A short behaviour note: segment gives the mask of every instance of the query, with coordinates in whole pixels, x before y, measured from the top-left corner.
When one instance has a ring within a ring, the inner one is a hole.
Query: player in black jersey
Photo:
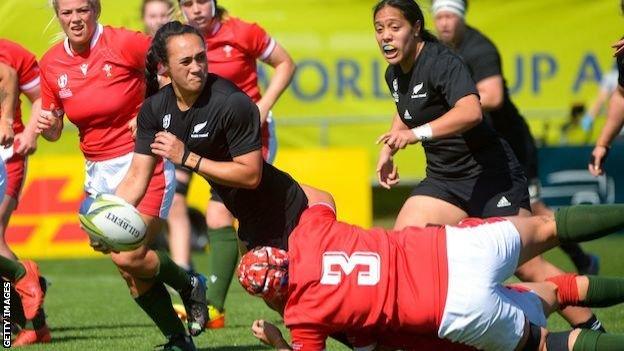
[[[388,189],[399,180],[392,158],[395,153],[409,144],[422,143],[427,161],[427,176],[413,191],[401,210],[395,224],[395,230],[410,225],[423,226],[429,223],[454,224],[466,217],[510,216],[531,213],[526,179],[521,167],[508,144],[497,135],[492,128],[482,121],[482,114],[477,90],[467,68],[459,58],[424,29],[424,18],[420,7],[412,0],[383,0],[378,3],[374,11],[374,23],[377,41],[386,60],[390,64],[386,72],[386,80],[397,106],[397,111],[390,131],[380,137],[379,141],[384,143],[380,155],[377,170],[380,184]]]
[[[148,55],[147,68],[151,75],[148,84],[148,96],[139,114],[135,156],[120,193],[132,203],[142,196],[143,184],[157,157],[162,156],[197,173],[206,179],[223,200],[225,205],[239,221],[238,235],[246,246],[270,245],[286,248],[288,235],[297,223],[299,215],[307,206],[307,199],[301,187],[287,174],[264,162],[261,151],[259,111],[247,95],[229,81],[208,72],[204,42],[200,34],[192,27],[175,22],[165,24],[154,39]],[[159,90],[155,79],[159,64],[166,69],[173,83]]]
[[[529,190],[532,213],[539,215],[553,216],[553,212],[541,201],[539,192],[540,186],[538,172],[537,146],[526,122],[511,100],[502,72],[501,58],[495,45],[479,31],[466,24],[464,17],[467,5],[464,0],[433,0],[432,7],[436,30],[440,40],[462,58],[476,84],[485,120],[509,143],[520,163],[529,181]],[[524,281],[542,281],[551,276],[562,274],[561,270],[546,261],[541,256],[518,268],[517,275]],[[588,274],[596,274],[598,257],[586,255],[577,243],[562,245],[578,269],[587,275],[587,270],[594,270]],[[564,316],[573,326],[590,327],[584,323],[594,324],[595,318],[589,309],[565,309]]]

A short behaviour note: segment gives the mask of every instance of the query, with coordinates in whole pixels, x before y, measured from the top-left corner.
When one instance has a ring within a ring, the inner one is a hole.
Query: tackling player
[[[81,149],[86,159],[85,191],[93,197],[100,193],[113,193],[128,170],[133,156],[135,119],[144,99],[145,85],[143,78],[146,54],[151,39],[140,33],[101,25],[97,21],[101,11],[100,0],[55,0],[52,5],[67,39],[49,49],[41,61],[42,107],[44,111],[38,119],[38,127],[45,138],[53,142],[60,138],[63,127],[63,114],[78,127]],[[178,291],[189,311],[188,326],[190,334],[197,335],[203,330],[207,317],[205,288],[196,275],[189,275],[172,261],[166,253],[150,250],[147,245],[160,230],[162,222],[159,218],[166,218],[174,188],[174,170],[172,164],[160,158],[151,169],[149,186],[137,207],[148,227],[145,243],[139,248],[131,252],[111,253],[111,257],[125,279],[136,302],[150,317],[168,339],[165,350],[195,350],[193,343],[171,305],[171,300],[164,283]],[[103,243],[92,241],[94,249],[104,252],[110,251]],[[89,201],[85,201],[83,211],[88,210]]]
[[[535,350],[547,344],[548,351],[573,350],[617,350],[624,342],[624,335],[613,335],[591,330],[550,333],[546,332],[544,313],[565,305],[610,306],[624,301],[624,280],[570,275],[551,278],[548,283],[523,283],[532,293],[505,288],[501,283],[512,275],[517,266],[563,242],[580,242],[594,239],[624,228],[624,205],[576,206],[560,209],[554,219],[542,216],[528,217],[494,218],[487,220],[469,219],[457,226],[408,227],[402,230],[365,229],[337,221],[331,195],[326,195],[308,199],[313,204],[302,214],[298,225],[289,238],[289,252],[269,247],[256,248],[244,256],[239,267],[239,280],[248,292],[261,296],[278,310],[283,306],[285,324],[291,330],[293,350],[324,350],[326,335],[339,332],[375,340],[378,336],[414,334],[435,336],[485,350]]]
[[[510,98],[502,70],[501,59],[498,51],[494,44],[480,32],[465,22],[466,4],[463,0],[434,0],[432,6],[435,24],[440,40],[462,58],[476,84],[485,119],[511,146],[529,181],[529,193],[532,212],[537,215],[553,216],[553,212],[540,200],[540,184],[538,172],[538,155],[534,139],[526,122]],[[560,275],[563,271],[539,257],[518,268],[517,276],[524,281],[542,281],[551,276]],[[598,266],[598,257],[587,255],[576,243],[561,245],[581,273],[597,274]],[[602,328],[601,324],[589,309],[576,308],[563,310],[563,314],[573,327],[586,328]]]

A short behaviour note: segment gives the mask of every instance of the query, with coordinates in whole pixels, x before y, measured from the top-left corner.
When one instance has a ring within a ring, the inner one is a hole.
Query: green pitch
[[[125,284],[110,261],[106,259],[99,260],[53,260],[40,262],[41,271],[53,284],[49,290],[45,305],[53,340],[52,344],[24,348],[28,350],[52,350],[56,351],[73,350],[151,350],[154,345],[165,342],[156,328],[132,300],[129,295]],[[215,331],[209,331],[195,340],[199,350],[223,350],[236,351],[268,349],[255,340],[250,332],[250,325],[255,318],[262,318],[281,325],[281,319],[277,314],[267,308],[259,299],[247,295],[234,280],[226,305],[227,312],[226,321],[227,328]],[[601,273],[606,276],[621,276],[624,265],[624,258],[620,253],[624,243],[624,236],[613,236],[584,245],[589,251],[600,255],[602,266]],[[596,310],[596,313],[610,332],[624,333],[624,304],[615,308]],[[572,269],[571,263],[562,255],[560,250],[555,250],[547,256],[563,268]],[[549,326],[554,330],[562,330],[568,327],[558,316],[549,319]],[[198,269],[205,272],[208,265],[204,255],[195,255],[194,260]],[[337,344],[330,342],[328,350],[347,350]]]

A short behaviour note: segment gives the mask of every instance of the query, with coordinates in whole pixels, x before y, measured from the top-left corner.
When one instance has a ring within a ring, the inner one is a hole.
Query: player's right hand
[[[379,184],[384,188],[389,189],[393,186],[399,183],[400,179],[398,171],[398,167],[394,164],[392,156],[388,153],[382,150],[380,157],[378,161],[376,171],[378,179]]]
[[[1,121],[0,122],[0,145],[6,148],[10,147],[13,143],[15,135],[11,121],[7,121],[3,120]]]
[[[280,330],[274,325],[270,323],[263,320],[255,320],[252,325],[252,332],[255,337],[265,344],[278,348],[286,342],[284,340]]]
[[[595,176],[599,176],[604,174],[603,166],[609,151],[609,148],[605,146],[601,146],[597,145],[593,150],[589,161],[588,168],[590,173]]]
[[[59,114],[62,114],[62,112],[56,108],[54,104],[51,104],[50,111],[44,111],[42,110],[37,120],[36,132],[41,133],[49,130],[56,126],[59,121]]]

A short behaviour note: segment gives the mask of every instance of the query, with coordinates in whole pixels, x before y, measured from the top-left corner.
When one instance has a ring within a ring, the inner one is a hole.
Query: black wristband
[[[200,164],[203,158],[203,157],[200,156],[195,166],[193,167],[193,171],[197,173],[199,170]]]
[[[194,170],[190,167],[186,166],[186,162],[191,153],[189,149],[185,147],[184,150],[184,151],[180,166],[181,166],[190,170]]]
[[[599,166],[602,167],[604,164],[609,154],[610,150],[610,146],[602,146],[602,145],[600,146],[605,148],[605,154],[603,157]],[[592,153],[590,156],[589,164],[592,165],[594,165],[595,161],[595,157]]]

